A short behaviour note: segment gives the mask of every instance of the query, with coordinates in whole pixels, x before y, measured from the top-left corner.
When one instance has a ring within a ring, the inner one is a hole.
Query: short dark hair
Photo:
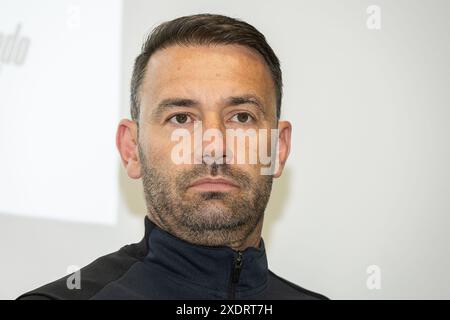
[[[269,68],[275,85],[276,101],[276,111],[277,119],[280,119],[282,94],[282,73],[280,67],[280,62],[272,49],[267,42],[263,34],[258,31],[255,27],[241,20],[217,14],[198,14],[194,15],[184,16],[173,20],[165,22],[154,28],[147,38],[142,47],[141,52],[135,61],[131,83],[131,118],[138,123],[140,111],[140,101],[139,92],[149,59],[155,51],[165,48],[175,44],[186,45],[235,44],[245,46],[255,50],[261,54]]]

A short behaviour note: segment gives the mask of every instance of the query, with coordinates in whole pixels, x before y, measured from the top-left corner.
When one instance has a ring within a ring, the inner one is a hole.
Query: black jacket
[[[260,243],[260,248],[251,247],[241,252],[235,251],[228,247],[211,247],[195,245],[184,241],[162,230],[146,217],[145,222],[145,235],[139,243],[128,245],[111,254],[101,257],[82,269],[80,274],[81,282],[81,289],[68,289],[67,279],[70,275],[20,296],[19,299],[189,299],[328,299],[321,295],[304,289],[276,275],[268,269],[266,253],[263,239]]]

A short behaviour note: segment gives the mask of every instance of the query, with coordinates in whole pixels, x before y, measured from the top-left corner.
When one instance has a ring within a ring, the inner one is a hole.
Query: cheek
[[[170,140],[170,136],[166,136],[166,135],[156,128],[151,128],[148,132],[146,136],[141,139],[142,143],[146,146],[144,147],[148,161],[154,165],[162,165],[169,164],[170,156],[172,147],[172,143]]]
[[[227,149],[231,151],[231,163],[236,164],[240,167],[246,167],[250,170],[256,170],[261,167],[270,165],[272,153],[275,153],[275,150],[272,150],[272,146],[276,146],[277,136],[277,131],[272,132],[270,129],[263,128],[255,131],[255,135],[250,138],[250,136],[245,136],[245,138],[230,138],[227,142]]]
[[[276,145],[277,137],[277,133],[272,131],[269,127],[269,129],[263,128],[265,129],[260,130],[258,136],[258,142],[256,148],[250,151],[257,154],[258,161],[257,166],[259,168],[268,166],[272,163],[272,158],[276,150],[272,150]]]
[[[260,169],[259,165],[246,165],[240,169],[247,173],[248,177],[249,178],[251,179],[251,183],[256,185],[260,178]]]
[[[149,146],[148,151],[147,157],[149,164],[159,172],[165,175],[169,174],[172,169],[168,169],[172,166],[172,162],[170,159],[170,151],[167,151],[165,146],[161,144],[156,143]]]

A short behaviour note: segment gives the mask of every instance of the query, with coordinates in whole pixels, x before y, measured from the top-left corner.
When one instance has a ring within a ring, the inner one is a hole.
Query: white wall
[[[34,1],[0,0],[0,34],[6,36],[15,32],[17,24],[22,25],[19,36],[31,39],[27,56],[23,64],[17,64],[2,57],[5,42],[0,42],[0,154],[1,189],[0,198],[0,298],[14,298],[23,293],[65,275],[70,265],[83,266],[100,256],[116,250],[125,244],[138,241],[142,237],[145,209],[139,182],[125,178],[115,146],[115,132],[119,119],[128,115],[128,80],[132,57],[121,58],[126,51],[122,43],[122,27],[123,13],[121,1],[57,0]],[[137,43],[132,54],[138,51]]]
[[[220,13],[244,19],[264,33],[282,62],[285,93],[282,116],[293,123],[293,150],[283,177],[276,181],[266,216],[263,235],[267,245],[269,265],[274,272],[309,289],[337,298],[450,298],[450,276],[447,271],[450,266],[448,229],[450,222],[449,144],[450,96],[448,85],[450,78],[449,5],[447,1],[264,1],[127,1],[122,5],[121,64],[116,70],[120,80],[120,116],[128,116],[128,88],[132,64],[147,31],[161,22],[182,15],[204,12]],[[84,265],[101,255],[116,250],[122,245],[139,240],[143,230],[142,222],[145,211],[140,183],[126,178],[116,155],[118,197],[112,200],[116,203],[117,224],[110,225],[38,219],[5,213],[0,215],[0,246],[2,255],[0,267],[0,298],[13,298],[25,291],[64,275],[68,265]],[[368,6],[373,4],[381,7],[381,30],[369,30],[366,25]],[[381,269],[381,290],[368,290],[366,268],[375,264]],[[1,12],[9,1],[0,0]],[[5,75],[5,66],[0,66],[0,78]],[[88,12],[90,7],[81,6],[81,13]],[[0,111],[6,107],[0,95]]]
[[[4,154],[0,168],[0,192],[2,196],[0,211],[12,214],[72,221],[109,224],[117,223],[116,203],[108,200],[117,198],[117,184],[116,151],[113,137],[115,133],[120,103],[121,4],[119,0],[98,0],[96,6],[91,6],[88,0],[80,0],[76,5],[70,1],[52,0],[38,1],[8,0],[0,12],[0,100],[2,107],[0,112],[0,152]],[[109,9],[106,15],[103,8],[107,5]],[[100,17],[103,23],[98,23]]]

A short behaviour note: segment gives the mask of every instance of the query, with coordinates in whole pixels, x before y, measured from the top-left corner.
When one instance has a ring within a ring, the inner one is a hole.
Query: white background
[[[61,196],[52,204],[29,202],[36,216],[42,208],[62,207],[70,220],[70,206],[78,202],[93,209],[78,213],[94,217],[117,215],[117,223],[110,225],[21,217],[8,212],[0,217],[0,247],[1,251],[0,298],[11,298],[64,275],[68,265],[83,266],[99,256],[116,250],[123,245],[140,239],[143,231],[144,203],[140,181],[130,181],[120,167],[118,154],[108,163],[113,132],[120,116],[129,116],[129,83],[132,65],[146,33],[159,23],[183,15],[204,12],[220,13],[244,19],[262,31],[281,60],[284,77],[284,93],[282,117],[293,123],[293,149],[284,175],[276,181],[266,215],[263,236],[267,245],[269,268],[286,279],[335,299],[383,299],[450,298],[449,251],[450,161],[450,94],[448,88],[450,78],[449,5],[447,1],[185,1],[125,1],[122,6],[122,27],[106,25],[115,18],[116,6],[92,1],[87,5],[79,1],[65,2],[81,5],[81,26],[89,28],[96,37],[80,39],[81,50],[87,59],[110,59],[120,53],[120,64],[109,72],[89,66],[87,75],[78,70],[78,80],[71,79],[70,72],[55,71],[60,77],[48,82],[47,87],[58,89],[61,112],[43,109],[50,113],[47,120],[37,111],[44,137],[59,139],[53,130],[55,123],[61,132],[76,135],[78,146],[91,148],[73,160],[68,154],[72,149],[60,143],[64,175],[87,156],[83,180],[55,180],[59,184],[38,187],[31,176],[17,181],[8,170],[4,154],[0,157],[1,172],[17,183],[31,183],[15,186],[13,197],[27,187],[31,196],[59,190]],[[32,0],[21,11],[8,13],[11,1],[0,0],[0,29],[2,33],[13,31],[17,22],[38,11],[30,12]],[[36,134],[6,118],[0,120],[21,137],[8,137],[10,147],[20,149],[20,143]],[[381,7],[381,30],[369,30],[366,25],[368,6],[373,4]],[[370,264],[381,268],[381,290],[369,290],[366,284]],[[74,97],[81,103],[94,99],[99,111],[74,110],[70,100]],[[4,109],[5,74],[8,70],[3,66],[0,75],[0,110]],[[77,86],[93,79],[99,91],[78,91]],[[112,182],[98,175],[99,170],[109,171],[113,164],[117,175]],[[99,125],[99,131],[85,133],[76,121]],[[34,161],[31,156],[12,163],[19,169],[30,166]],[[62,63],[53,46],[48,43],[49,62]],[[33,86],[16,83],[16,91],[28,96]],[[117,51],[104,38],[121,38],[121,50]],[[119,101],[116,92],[103,89],[119,78]],[[73,190],[94,187],[94,192],[82,198]],[[36,68],[30,55],[21,72]],[[114,185],[120,192],[112,199],[104,199]],[[76,120],[65,127],[59,121],[69,116]],[[0,196],[0,207],[12,202],[4,197],[3,190]],[[29,36],[33,33],[28,23],[23,25]],[[97,23],[89,24],[91,14],[96,16]],[[68,50],[70,45],[63,41],[61,50]],[[34,37],[31,47],[37,48],[38,38]],[[40,158],[47,155],[44,151],[36,150]],[[92,148],[92,140],[103,149]],[[74,62],[66,61],[70,71]],[[71,83],[71,87],[63,88],[63,83]],[[19,109],[14,116],[23,117]],[[56,169],[62,164],[55,160]],[[59,15],[51,9],[48,14]],[[54,66],[46,64],[49,72]],[[99,200],[92,206],[92,198]]]
[[[32,1],[1,1],[0,20],[0,31],[3,35],[2,63],[0,73],[0,178],[0,212],[84,222],[114,224],[117,219],[117,178],[116,155],[113,137],[119,112],[120,41],[121,19],[119,1],[100,1],[97,6],[87,7],[88,1],[73,2],[56,0]],[[19,46],[22,37],[29,37],[29,47],[24,65],[18,66],[5,61],[7,53],[6,35],[15,34],[17,25],[21,26],[15,47]],[[107,5],[109,14],[104,14],[102,8]]]

